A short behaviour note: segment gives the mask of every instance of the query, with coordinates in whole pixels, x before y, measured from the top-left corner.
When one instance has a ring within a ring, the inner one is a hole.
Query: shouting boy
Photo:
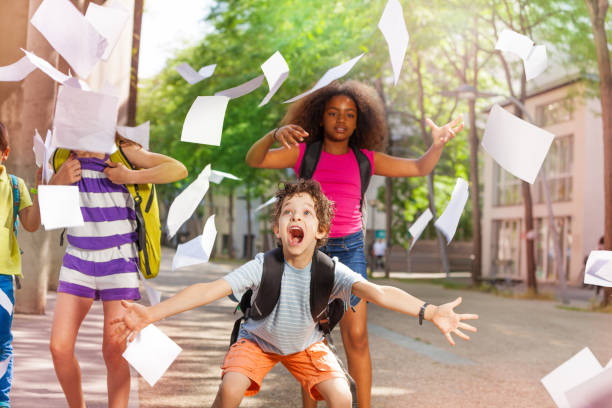
[[[325,243],[333,214],[332,205],[322,192],[318,182],[300,180],[285,185],[278,191],[274,219],[274,233],[281,243],[284,264],[277,303],[268,315],[260,319],[247,316],[238,333],[237,340],[226,354],[222,368],[222,382],[213,407],[238,407],[244,395],[254,395],[259,391],[263,378],[277,362],[281,362],[315,400],[325,400],[329,407],[351,407],[351,395],[347,379],[335,356],[324,342],[321,321],[316,322],[311,313],[311,265],[324,254],[315,254],[316,249]],[[193,284],[168,300],[151,307],[125,302],[126,314],[113,322],[120,336],[133,338],[134,334],[149,324],[169,316],[203,305],[232,294],[239,300],[251,288],[254,301],[261,286],[265,255],[259,253],[255,258],[222,278],[213,282]],[[439,306],[430,305],[395,287],[377,285],[369,282],[339,262],[335,262],[333,285],[329,301],[341,298],[347,305],[352,294],[386,308],[431,321],[440,329],[450,343],[454,344],[451,333],[465,339],[470,338],[459,330],[477,331],[474,327],[461,321],[468,319],[477,319],[478,315],[454,313],[453,309],[462,299]]]

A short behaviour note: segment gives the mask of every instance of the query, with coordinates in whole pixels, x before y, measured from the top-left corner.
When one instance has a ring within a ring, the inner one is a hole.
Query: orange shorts
[[[260,389],[264,377],[273,367],[277,362],[281,362],[287,369],[300,383],[304,389],[308,391],[314,400],[324,400],[316,388],[317,384],[332,378],[346,378],[344,373],[336,358],[329,348],[322,342],[315,343],[303,351],[288,355],[282,355],[264,352],[256,343],[245,339],[241,339],[232,345],[226,355],[222,367],[223,372],[222,376],[229,372],[238,372],[243,374],[251,380],[251,384],[245,393],[245,397],[255,395]]]

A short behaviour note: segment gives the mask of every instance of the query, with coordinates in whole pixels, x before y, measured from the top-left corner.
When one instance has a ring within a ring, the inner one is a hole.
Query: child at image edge
[[[254,395],[259,391],[263,378],[277,362],[282,362],[314,400],[325,400],[329,407],[351,407],[351,395],[348,382],[335,356],[323,341],[323,335],[310,314],[310,266],[315,250],[325,243],[333,214],[330,202],[322,192],[318,181],[300,181],[285,184],[278,192],[274,218],[274,233],[281,242],[285,264],[281,284],[281,292],[278,302],[270,315],[259,321],[248,319],[243,323],[236,343],[231,346],[225,357],[222,367],[222,383],[212,406],[217,408],[238,407],[244,395]],[[250,288],[255,299],[262,273],[263,257],[261,253],[252,260],[220,279],[212,282],[193,284],[167,300],[149,308],[135,303],[121,302],[126,309],[122,317],[111,322],[117,327],[115,334],[122,339],[131,337],[149,324],[169,316],[204,305],[232,294],[238,299]],[[334,284],[330,301],[338,297],[348,303],[352,294],[386,308],[414,316],[418,315],[425,304],[424,318],[433,322],[453,345],[452,332],[465,340],[470,338],[459,330],[477,331],[474,327],[461,321],[467,319],[478,319],[475,314],[456,314],[452,309],[461,303],[461,299],[440,306],[428,305],[398,288],[373,284],[341,263],[336,261]]]

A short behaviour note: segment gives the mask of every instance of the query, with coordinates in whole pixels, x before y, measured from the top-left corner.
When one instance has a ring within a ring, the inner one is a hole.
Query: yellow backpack
[[[159,271],[161,256],[161,228],[158,204],[154,184],[125,184],[134,201],[137,225],[139,257],[140,270],[146,279],[150,279],[156,277]],[[68,158],[71,152],[69,149],[61,148],[57,148],[52,159],[54,171],[57,172],[61,166]],[[114,153],[110,155],[110,160],[117,163],[122,163],[127,167],[134,170],[136,169],[125,155],[119,143],[117,143],[118,150]]]

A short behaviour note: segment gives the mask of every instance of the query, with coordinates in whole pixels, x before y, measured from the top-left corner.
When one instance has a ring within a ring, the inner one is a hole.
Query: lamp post
[[[561,301],[565,304],[569,303],[567,295],[567,284],[565,274],[562,267],[562,252],[558,238],[558,232],[555,224],[546,172],[545,166],[541,167],[541,180],[545,195],[546,200],[549,228],[552,234],[553,241],[553,245],[556,267],[556,272],[561,284]],[[535,125],[535,121],[523,103],[516,98],[510,95],[506,95],[488,92],[481,92],[472,86],[467,84],[462,84],[457,90],[448,92],[460,98],[470,101],[474,101],[479,97],[485,98],[496,97],[504,97],[521,110],[529,122]]]

